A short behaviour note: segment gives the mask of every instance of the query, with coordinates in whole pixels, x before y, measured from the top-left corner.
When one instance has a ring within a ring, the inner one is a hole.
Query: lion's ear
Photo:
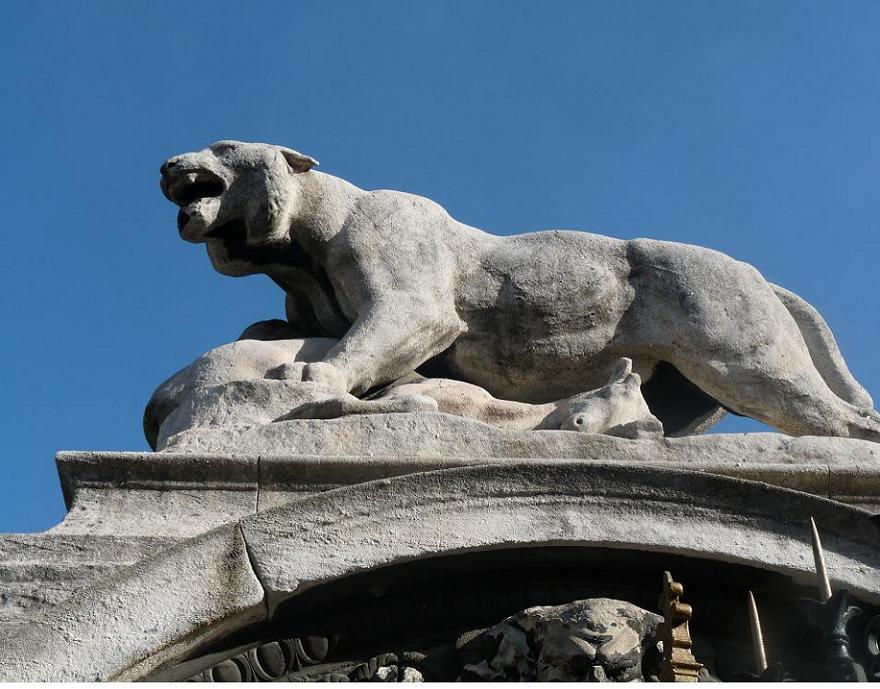
[[[318,161],[311,157],[300,153],[291,149],[283,147],[278,147],[281,154],[294,172],[305,172],[313,167],[318,165]]]
[[[609,384],[620,383],[624,381],[632,372],[632,360],[622,356],[616,363],[612,371]]]

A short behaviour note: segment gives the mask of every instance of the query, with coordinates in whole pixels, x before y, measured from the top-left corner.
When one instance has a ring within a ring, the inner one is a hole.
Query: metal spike
[[[751,632],[755,665],[758,676],[765,672],[768,666],[760,620],[755,600],[752,591],[748,591],[748,602]]]
[[[817,580],[821,602],[824,602],[831,598],[832,594],[830,583],[828,576],[821,542],[815,521],[811,516],[811,535]]]

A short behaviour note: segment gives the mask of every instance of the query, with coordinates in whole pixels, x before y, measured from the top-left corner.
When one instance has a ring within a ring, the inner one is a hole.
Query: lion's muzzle
[[[204,166],[198,158],[190,154],[171,158],[162,164],[160,186],[165,197],[180,207],[177,218],[177,228],[182,238],[188,241],[200,242],[215,220],[218,212],[219,198],[226,189],[226,185],[220,176]]]

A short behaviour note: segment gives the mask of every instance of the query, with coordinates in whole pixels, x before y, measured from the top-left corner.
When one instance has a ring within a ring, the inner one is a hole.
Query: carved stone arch
[[[547,554],[562,550],[653,553],[655,558],[683,558],[755,568],[804,584],[812,582],[812,562],[807,525],[811,515],[821,526],[832,581],[870,604],[880,603],[876,588],[880,567],[877,549],[878,533],[867,512],[806,494],[746,481],[692,472],[612,463],[516,460],[504,465],[490,465],[426,472],[332,490],[245,518],[183,543],[129,568],[117,577],[81,591],[40,619],[13,630],[0,643],[1,679],[128,680],[148,677],[181,661],[209,651],[218,639],[263,623],[284,612],[291,602],[367,572],[375,576],[410,563],[496,552]]]
[[[876,549],[880,534],[867,512],[812,495],[755,482],[702,473],[626,464],[587,462],[513,460],[510,464],[447,469],[376,481],[332,492],[245,519],[241,526],[258,576],[265,587],[270,613],[283,601],[312,587],[357,572],[428,557],[479,550],[563,545],[610,548],[676,554],[721,562],[738,563],[785,574],[801,582],[814,580],[808,525],[810,515],[821,525],[831,572],[850,592],[879,602],[875,578],[880,562]]]

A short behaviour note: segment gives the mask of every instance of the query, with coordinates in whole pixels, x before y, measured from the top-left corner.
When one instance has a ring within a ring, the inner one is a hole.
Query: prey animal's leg
[[[438,410],[436,401],[429,397],[417,395],[409,395],[371,400],[362,400],[348,394],[331,397],[321,400],[310,401],[298,406],[275,421],[299,419],[330,419],[353,415],[429,412],[434,412]]]
[[[446,379],[427,379],[421,382],[402,385],[389,390],[389,398],[418,396],[432,398],[440,412],[476,420],[498,428],[509,430],[525,430],[558,428],[560,423],[559,403],[530,404],[498,399],[481,387],[461,381]]]

